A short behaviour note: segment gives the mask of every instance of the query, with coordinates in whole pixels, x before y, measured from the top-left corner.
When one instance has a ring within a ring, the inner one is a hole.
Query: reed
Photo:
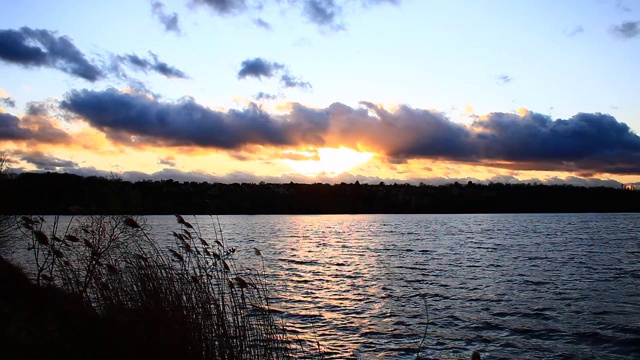
[[[234,260],[235,249],[226,244],[215,218],[210,218],[217,230],[210,234],[201,233],[199,226],[191,224],[180,215],[176,215],[176,230],[171,233],[175,246],[163,250],[148,234],[148,227],[142,218],[123,216],[78,216],[62,229],[58,218],[51,224],[46,224],[42,218],[26,217],[21,218],[22,231],[34,256],[32,275],[36,284],[42,288],[56,288],[85,305],[77,307],[92,316],[92,326],[76,336],[85,337],[83,341],[74,342],[74,346],[91,348],[78,349],[78,353],[97,352],[117,358],[248,359],[284,359],[301,357],[314,358],[312,354],[296,345],[286,334],[282,323],[274,317],[268,303],[268,287],[264,278],[264,265],[261,252],[255,248],[254,253],[263,266],[263,271],[239,269]]]
[[[15,240],[16,220],[14,216],[4,215],[0,215],[0,253],[10,250],[15,244]]]
[[[0,215],[0,254],[5,251],[11,248],[15,238],[14,233],[16,229],[16,217],[8,215]],[[0,151],[0,198],[2,198],[3,193],[6,191],[4,186],[9,174],[7,170],[8,157],[4,151]]]

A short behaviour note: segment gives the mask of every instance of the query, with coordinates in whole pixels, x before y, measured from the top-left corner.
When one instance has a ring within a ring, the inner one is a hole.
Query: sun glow
[[[355,151],[349,148],[341,147],[339,148],[323,148],[317,149],[317,153],[301,152],[292,152],[289,154],[307,156],[306,160],[282,160],[283,163],[291,168],[297,173],[308,176],[315,176],[319,174],[323,174],[329,176],[335,176],[345,172],[357,166],[365,163],[371,159],[374,155],[373,153]]]

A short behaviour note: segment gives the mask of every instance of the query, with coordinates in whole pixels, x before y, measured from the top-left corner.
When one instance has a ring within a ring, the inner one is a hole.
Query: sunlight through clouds
[[[309,176],[315,176],[319,174],[323,174],[327,176],[335,176],[343,173],[367,162],[375,155],[367,152],[360,152],[344,147],[339,148],[323,148],[317,149],[318,159],[296,160],[286,159],[281,161],[299,174]],[[303,153],[303,155],[312,155],[309,153]]]

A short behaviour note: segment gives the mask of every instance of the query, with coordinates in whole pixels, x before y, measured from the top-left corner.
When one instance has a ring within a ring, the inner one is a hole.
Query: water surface
[[[426,329],[426,336],[420,354],[429,359],[468,359],[472,350],[479,350],[486,359],[640,359],[640,214],[494,214],[490,215],[351,215],[293,216],[220,216],[219,221],[226,244],[237,248],[236,257],[241,267],[262,268],[260,260],[252,251],[255,246],[264,256],[269,293],[292,335],[314,346],[318,343],[326,359],[414,359]],[[163,247],[175,245],[170,231],[180,229],[173,216],[151,216],[146,219],[152,229],[150,233]],[[205,239],[213,240],[218,221],[214,216],[184,217],[199,229]],[[28,261],[29,254],[15,252],[12,260]],[[70,221],[63,217],[61,223]]]
[[[318,340],[326,358],[383,359],[415,359],[416,351],[426,329],[426,338],[421,353],[428,358],[468,358],[472,349],[480,350],[487,359],[577,359],[581,358],[640,359],[640,214],[533,214],[493,215],[334,215],[312,216],[225,216],[218,218],[227,243],[238,248],[237,257],[245,266],[257,266],[253,247],[260,248],[265,259],[270,290],[292,333],[303,339]],[[147,218],[158,239],[171,240],[167,233],[177,225],[173,217],[160,216]],[[212,237],[214,218],[200,216],[189,220]]]

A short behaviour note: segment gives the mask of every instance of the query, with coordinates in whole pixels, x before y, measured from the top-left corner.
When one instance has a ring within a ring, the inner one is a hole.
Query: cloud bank
[[[600,186],[618,188],[623,184],[615,180],[568,176],[564,178],[556,177],[545,179],[530,178],[521,180],[512,176],[498,175],[488,179],[482,180],[471,177],[420,177],[402,180],[390,178],[344,173],[334,177],[321,174],[313,178],[298,174],[285,174],[278,176],[264,176],[242,171],[238,171],[223,175],[219,175],[200,171],[184,171],[172,168],[165,168],[159,171],[149,174],[138,171],[125,171],[117,172],[101,170],[91,167],[81,167],[76,162],[57,158],[45,153],[35,152],[22,154],[18,153],[14,154],[20,159],[37,165],[38,172],[53,171],[73,174],[87,177],[92,176],[111,178],[115,176],[126,181],[160,181],[170,179],[181,182],[238,183],[252,183],[256,184],[261,182],[270,183],[321,183],[332,184],[347,183],[351,184],[357,181],[362,184],[376,185],[382,182],[386,184],[439,185],[451,184],[455,182],[466,184],[470,181],[478,184],[501,183],[517,184],[522,183],[553,185],[569,185],[589,187]],[[11,168],[10,171],[17,173],[26,172],[23,168]]]
[[[193,146],[226,149],[236,149],[252,145],[277,147],[314,146],[344,146],[381,153],[392,162],[401,162],[410,159],[439,159],[516,170],[544,170],[567,171],[587,175],[598,173],[640,174],[640,138],[625,124],[606,114],[596,113],[579,113],[567,119],[553,119],[546,115],[528,111],[522,115],[510,113],[492,113],[477,119],[470,125],[454,123],[444,114],[433,110],[417,109],[404,105],[390,111],[365,101],[356,109],[340,103],[335,103],[324,109],[316,109],[293,103],[289,112],[282,115],[271,115],[253,104],[242,110],[216,111],[195,103],[191,98],[175,102],[164,102],[139,95],[122,93],[111,89],[103,91],[82,90],[69,92],[60,105],[64,109],[84,119],[93,127],[102,131],[112,140],[132,146],[144,144],[163,146]]]
[[[62,108],[78,115],[85,119],[94,127],[104,132],[113,140],[131,145],[142,144],[158,144],[169,145],[214,147],[226,149],[238,148],[247,145],[262,144],[278,146],[293,145],[317,142],[316,134],[321,132],[325,124],[314,119],[308,120],[283,122],[274,118],[253,104],[243,110],[215,111],[198,104],[189,98],[173,103],[165,103],[140,95],[121,93],[113,89],[100,92],[85,90],[71,92],[61,104]]]

